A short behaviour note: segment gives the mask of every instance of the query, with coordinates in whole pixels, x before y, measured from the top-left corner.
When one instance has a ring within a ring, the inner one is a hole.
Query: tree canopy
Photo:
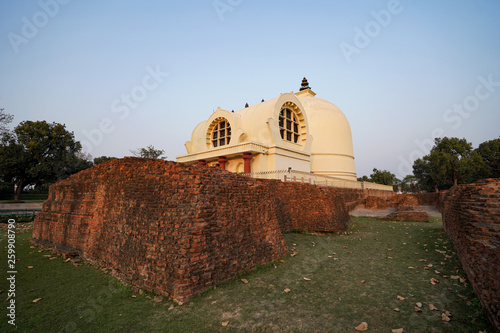
[[[445,138],[435,138],[435,144],[428,155],[416,160],[413,165],[414,174],[417,178],[422,189],[429,191],[437,189],[446,189],[458,184],[469,183],[481,178],[480,174],[485,172],[486,164],[478,151],[474,150],[471,143],[464,139],[443,137]]]
[[[372,173],[370,176],[372,182],[379,184],[393,186],[393,188],[396,192],[398,190],[398,186],[400,183],[400,181],[394,174],[387,170],[379,170],[375,168],[374,168]]]
[[[488,141],[487,141],[480,144],[476,150],[479,155],[484,161],[484,167],[480,170],[479,175],[482,178],[500,178],[500,138]]]
[[[5,109],[4,108],[0,108],[0,136],[9,131],[8,130],[7,125],[12,122],[13,118],[13,116],[4,112]]]
[[[14,199],[18,200],[23,187],[30,184],[37,185],[50,183],[65,178],[70,175],[91,166],[91,162],[83,158],[79,154],[81,147],[80,143],[75,140],[73,133],[66,130],[65,125],[43,121],[26,121],[20,123],[13,131],[4,133],[0,145],[0,176],[3,181],[16,183],[16,190]]]
[[[139,148],[135,150],[130,150],[134,156],[143,158],[156,159],[164,159],[168,158],[165,156],[161,156],[166,152],[163,150],[157,149],[152,145],[150,145],[145,148]]]
[[[400,180],[393,174],[389,171],[385,170],[379,170],[376,168],[374,168],[372,173],[369,177],[365,175],[357,178],[358,181],[362,181],[371,182],[379,184],[393,186],[394,190],[397,191],[397,188],[400,183]]]
[[[116,159],[116,157],[102,156],[98,157],[97,157],[93,159],[93,164],[96,165],[101,163],[105,161]]]

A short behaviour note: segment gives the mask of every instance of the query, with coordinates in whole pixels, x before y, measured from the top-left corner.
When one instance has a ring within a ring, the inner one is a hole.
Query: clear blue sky
[[[304,75],[318,96],[334,103],[346,114],[352,129],[358,177],[369,173],[373,168],[386,169],[401,177],[409,173],[414,159],[426,153],[433,135],[465,137],[477,147],[479,143],[500,137],[500,1],[430,0],[378,1],[214,0],[168,1],[111,1],[43,0],[39,1],[0,1],[0,106],[15,117],[13,127],[23,120],[45,120],[64,124],[81,142],[88,141],[87,148],[94,157],[104,155],[120,157],[130,155],[130,149],[151,145],[165,150],[169,160],[185,153],[184,142],[189,140],[194,125],[208,118],[218,106],[230,110],[273,98],[284,92],[297,91]],[[85,133],[93,137],[94,143],[86,138]],[[129,101],[124,95],[134,95]]]

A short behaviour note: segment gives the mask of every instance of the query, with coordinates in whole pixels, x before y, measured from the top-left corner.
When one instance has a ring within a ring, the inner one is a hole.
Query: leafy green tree
[[[479,146],[476,151],[483,160],[484,164],[483,168],[478,172],[480,178],[500,178],[500,138],[492,140],[483,142]]]
[[[415,160],[413,166],[413,171],[414,175],[417,179],[420,189],[426,192],[432,192],[436,190],[436,184],[433,179],[431,175],[431,166],[427,156],[424,156],[423,158]]]
[[[364,175],[365,176],[359,177],[358,176],[357,181],[366,182],[371,182],[371,180],[368,176]]]
[[[61,175],[60,179],[65,178],[71,175],[93,166],[93,164],[91,156],[80,151],[76,153],[68,155],[67,163]]]
[[[134,156],[143,158],[154,159],[164,159],[168,158],[165,156],[161,156],[166,152],[163,150],[155,149],[153,145],[150,145],[145,148],[139,148],[135,150],[131,150]]]
[[[96,165],[99,164],[105,161],[116,159],[116,157],[102,156],[94,158],[93,162],[95,166]]]
[[[416,176],[412,175],[406,175],[401,182],[401,191],[404,193],[412,192],[410,193],[416,193],[420,191],[420,187],[418,183],[418,179]]]
[[[394,185],[396,184],[398,179],[397,180],[396,176],[389,171],[385,170],[379,170],[375,168],[374,167],[373,172],[370,176],[372,182],[379,184],[388,185]]]
[[[47,184],[64,178],[88,166],[76,155],[81,149],[80,143],[74,139],[74,134],[66,130],[65,125],[54,123],[49,124],[45,121],[26,121],[21,123],[10,133],[4,133],[0,147],[0,178],[7,182],[14,182],[16,187],[14,199],[19,201],[20,193],[24,187],[31,184],[36,185]]]
[[[414,174],[418,179],[423,188],[430,191],[433,186],[436,189],[446,189],[458,184],[469,183],[478,179],[478,173],[484,168],[484,162],[480,155],[472,148],[472,144],[465,139],[453,138],[435,138],[435,144],[430,153],[422,158],[415,161],[413,167]]]

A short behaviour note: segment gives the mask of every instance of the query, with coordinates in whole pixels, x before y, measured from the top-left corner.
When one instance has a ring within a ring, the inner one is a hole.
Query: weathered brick
[[[346,230],[349,217],[344,200],[336,189],[268,180],[258,180],[234,174],[217,168],[181,164],[159,160],[126,158],[105,162],[81,172],[51,186],[48,199],[34,222],[33,240],[41,244],[70,248],[88,262],[112,269],[113,275],[137,288],[145,288],[183,302],[215,284],[233,278],[240,272],[282,257],[288,250],[282,232],[294,229],[325,232],[338,232]]]
[[[469,185],[460,185],[451,189],[444,197],[442,210],[443,218],[443,225],[454,246],[456,252],[464,270],[489,319],[500,333],[500,314],[498,310],[500,306],[500,205],[500,179],[485,179]]]

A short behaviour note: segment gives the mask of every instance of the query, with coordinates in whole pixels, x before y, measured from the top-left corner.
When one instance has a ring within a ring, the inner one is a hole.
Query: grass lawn
[[[434,217],[430,223],[418,223],[379,221],[373,218],[353,218],[347,235],[320,235],[289,233],[285,237],[290,249],[298,254],[242,274],[238,278],[220,285],[180,306],[165,298],[160,302],[155,302],[151,293],[136,294],[109,275],[88,265],[76,266],[35,247],[27,240],[31,233],[18,224],[16,248],[17,261],[16,322],[20,332],[356,332],[354,328],[362,322],[368,323],[368,332],[389,332],[393,329],[404,328],[405,332],[468,332],[491,331],[468,282],[454,278],[465,277],[451,245],[442,228],[440,219]],[[0,331],[10,331],[6,316],[7,276],[6,230],[2,230],[0,234],[2,250],[2,273],[0,298],[3,302]],[[452,315],[449,322],[442,321],[442,314],[448,310]],[[414,311],[417,302],[422,303],[421,312]],[[428,304],[433,304],[438,310],[431,311]],[[432,277],[438,281],[432,284]]]

